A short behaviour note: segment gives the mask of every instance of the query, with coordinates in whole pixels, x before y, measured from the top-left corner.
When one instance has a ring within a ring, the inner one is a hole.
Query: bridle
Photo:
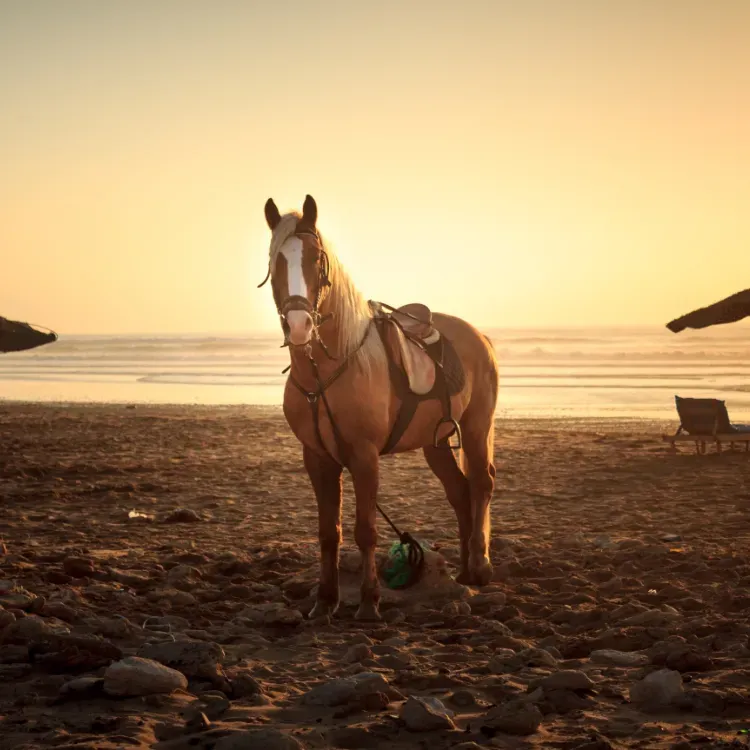
[[[329,352],[319,333],[319,327],[332,317],[329,315],[322,315],[319,310],[324,288],[331,287],[330,274],[330,264],[327,252],[317,231],[302,229],[294,232],[293,236],[299,237],[308,236],[315,238],[317,243],[318,259],[318,281],[315,301],[312,305],[307,298],[299,295],[290,295],[279,303],[274,298],[285,339],[282,347],[308,347],[310,344],[294,345],[289,340],[289,328],[286,317],[289,312],[295,310],[300,310],[308,313],[312,319],[313,327],[312,338],[320,344],[323,350],[330,359],[336,359]],[[272,274],[271,261],[269,260],[268,272],[265,278],[257,288],[263,287],[269,280]]]

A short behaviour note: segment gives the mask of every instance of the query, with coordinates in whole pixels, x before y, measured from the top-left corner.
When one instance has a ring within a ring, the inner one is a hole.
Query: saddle
[[[424,400],[439,399],[443,401],[443,417],[436,426],[433,443],[438,446],[438,433],[441,427],[449,423],[453,428],[445,440],[457,434],[457,444],[448,447],[461,449],[460,428],[451,415],[451,397],[463,389],[465,382],[465,372],[452,343],[434,327],[430,310],[425,304],[413,303],[396,308],[379,302],[370,302],[376,323],[388,356],[391,381],[402,403],[391,433],[381,454],[391,452],[408,427],[420,402]],[[401,367],[396,363],[385,328],[386,324],[395,335]]]

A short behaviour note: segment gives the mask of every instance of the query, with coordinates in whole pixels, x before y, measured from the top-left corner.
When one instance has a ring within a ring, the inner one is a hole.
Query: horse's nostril
[[[305,322],[305,326],[307,330],[310,330],[312,328],[313,324],[312,320],[309,316]]]

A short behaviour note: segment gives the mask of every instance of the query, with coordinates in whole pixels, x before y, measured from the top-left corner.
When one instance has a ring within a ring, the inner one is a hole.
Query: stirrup
[[[438,440],[438,434],[440,427],[447,423],[454,427],[454,431],[450,433],[445,440],[445,444],[444,445],[452,450],[461,450],[462,446],[462,436],[460,427],[455,419],[448,417],[443,417],[438,423],[434,431],[433,446],[436,448],[441,446]],[[450,439],[455,435],[456,437],[456,444],[451,444]]]

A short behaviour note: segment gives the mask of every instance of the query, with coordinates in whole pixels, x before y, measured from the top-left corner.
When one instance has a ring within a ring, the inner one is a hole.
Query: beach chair
[[[680,421],[680,425],[674,435],[663,435],[662,439],[670,444],[675,449],[678,442],[694,442],[698,454],[706,453],[706,441],[716,442],[717,452],[722,452],[722,443],[729,443],[732,450],[735,443],[744,443],[746,451],[750,450],[750,425],[731,424],[724,400],[704,398],[683,398],[675,395],[676,407]]]

